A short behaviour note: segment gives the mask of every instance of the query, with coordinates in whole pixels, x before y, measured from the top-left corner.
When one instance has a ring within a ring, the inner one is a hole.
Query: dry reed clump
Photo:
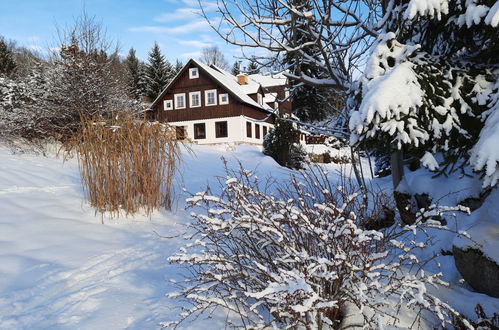
[[[82,120],[81,128],[69,144],[68,153],[75,152],[77,156],[83,185],[90,203],[100,213],[108,212],[111,217],[118,216],[123,210],[126,215],[134,214],[141,210],[148,214],[161,207],[172,209],[173,179],[180,160],[180,149],[175,137],[175,132],[169,125],[139,120],[128,114],[119,114],[111,120],[105,120],[100,117],[95,117],[89,120]]]

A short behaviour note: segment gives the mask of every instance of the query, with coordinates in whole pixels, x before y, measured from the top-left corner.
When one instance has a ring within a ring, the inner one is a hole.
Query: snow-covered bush
[[[167,326],[177,325],[188,318],[203,312],[210,314],[219,308],[228,313],[227,319],[230,326],[258,329],[273,327],[284,328],[305,327],[311,329],[338,327],[346,306],[356,306],[364,319],[364,324],[373,329],[397,321],[396,308],[389,308],[390,302],[411,309],[431,311],[443,327],[457,313],[448,305],[431,294],[427,287],[442,284],[439,274],[425,273],[420,267],[420,262],[413,251],[426,246],[424,242],[415,242],[401,237],[417,230],[417,224],[387,235],[379,231],[363,229],[361,225],[372,213],[365,210],[362,199],[347,186],[337,186],[322,172],[303,172],[300,178],[292,177],[286,185],[275,187],[279,193],[271,194],[267,177],[263,184],[253,172],[242,170],[236,173],[228,171],[228,176],[221,181],[221,193],[217,196],[207,191],[198,193],[187,199],[188,205],[196,210],[192,227],[194,234],[185,237],[189,243],[168,261],[186,266],[188,275],[184,282],[177,283],[181,290],[170,297],[183,299],[193,307],[184,309],[178,320],[163,324]],[[439,214],[439,209],[435,208],[420,216],[420,222]],[[428,224],[436,224],[429,219]]]
[[[300,132],[295,123],[284,119],[277,118],[275,125],[264,138],[263,145],[263,153],[271,157],[282,166],[285,166],[291,168],[302,168],[307,156],[305,151],[301,146],[299,142]]]
[[[398,0],[387,4],[383,29],[373,47],[364,73],[360,79],[355,93],[350,122],[351,142],[387,152],[403,149],[406,155],[422,158],[422,164],[433,170],[447,170],[446,165],[469,160],[473,170],[484,172],[484,186],[494,186],[499,180],[499,154],[496,147],[499,129],[499,83],[499,76],[497,50],[499,46],[498,30],[499,4],[493,1],[469,0],[446,0],[438,1],[416,0]],[[443,154],[443,159],[439,164],[433,155],[438,152]]]

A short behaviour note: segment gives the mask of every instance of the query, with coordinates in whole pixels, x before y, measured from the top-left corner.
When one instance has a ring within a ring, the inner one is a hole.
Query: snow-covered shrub
[[[417,230],[417,224],[387,235],[379,231],[362,229],[361,225],[372,212],[366,211],[361,198],[345,185],[336,186],[323,172],[303,172],[300,178],[292,177],[287,184],[276,188],[279,193],[271,194],[267,177],[262,183],[254,173],[242,169],[237,173],[228,171],[228,176],[221,180],[221,194],[213,195],[209,190],[195,194],[187,200],[189,206],[194,208],[192,229],[195,233],[186,237],[188,244],[178,253],[170,257],[168,261],[186,266],[188,275],[184,282],[177,282],[181,290],[169,297],[183,299],[193,306],[180,313],[179,320],[163,324],[167,326],[177,325],[184,320],[203,312],[211,315],[218,308],[228,313],[227,319],[230,326],[256,329],[305,327],[311,329],[339,327],[345,306],[357,306],[367,327],[376,328],[397,322],[396,309],[390,303],[411,309],[431,311],[443,327],[457,312],[429,292],[428,286],[443,284],[439,274],[425,273],[420,267],[420,262],[414,253],[415,249],[426,247],[425,243],[402,238]],[[439,210],[435,208],[419,216],[419,223],[439,214]],[[428,219],[427,224],[439,224]]]
[[[282,166],[285,166],[291,168],[302,168],[307,157],[305,151],[299,142],[300,132],[297,128],[295,123],[284,119],[277,118],[275,125],[264,138],[263,145],[263,153],[271,157]]]
[[[499,154],[494,146],[497,141],[499,129],[498,111],[499,87],[499,76],[497,50],[499,45],[498,30],[499,5],[493,1],[469,0],[446,0],[438,1],[416,0],[405,1],[397,0],[387,5],[383,29],[373,47],[364,73],[359,80],[350,117],[351,143],[364,145],[370,149],[376,148],[386,153],[402,149],[406,155],[422,158],[422,164],[433,170],[446,170],[448,164],[469,161],[473,169],[484,173],[484,186],[494,186],[499,180]],[[434,157],[434,153],[443,153],[443,159],[438,163]]]

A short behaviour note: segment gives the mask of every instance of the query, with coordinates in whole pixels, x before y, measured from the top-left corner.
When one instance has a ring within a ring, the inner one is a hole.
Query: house
[[[263,138],[273,126],[276,111],[279,111],[279,97],[285,95],[285,86],[286,80],[281,77],[273,79],[269,76],[264,77],[242,74],[235,76],[215,66],[209,66],[191,58],[183,68],[152,104],[149,117],[154,120],[166,122],[177,127],[177,139],[183,139],[187,138],[199,144],[236,143],[263,144]]]

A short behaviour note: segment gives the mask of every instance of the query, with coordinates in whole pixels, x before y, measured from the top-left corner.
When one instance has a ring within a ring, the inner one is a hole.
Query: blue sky
[[[126,54],[132,45],[137,51],[137,55],[143,59],[147,59],[147,54],[155,40],[160,46],[163,53],[171,62],[178,58],[184,62],[191,57],[197,58],[201,49],[208,46],[217,45],[222,49],[229,64],[235,61],[234,55],[240,55],[240,49],[227,44],[212,31],[205,20],[196,13],[199,9],[198,0],[60,0],[0,0],[0,34],[8,39],[14,39],[21,45],[35,49],[46,49],[57,46],[55,41],[56,29],[56,24],[61,27],[71,23],[81,12],[84,7],[88,14],[97,18],[106,29],[109,37],[120,42],[122,53]],[[206,9],[210,15],[215,15],[215,3],[209,0],[203,0]]]

